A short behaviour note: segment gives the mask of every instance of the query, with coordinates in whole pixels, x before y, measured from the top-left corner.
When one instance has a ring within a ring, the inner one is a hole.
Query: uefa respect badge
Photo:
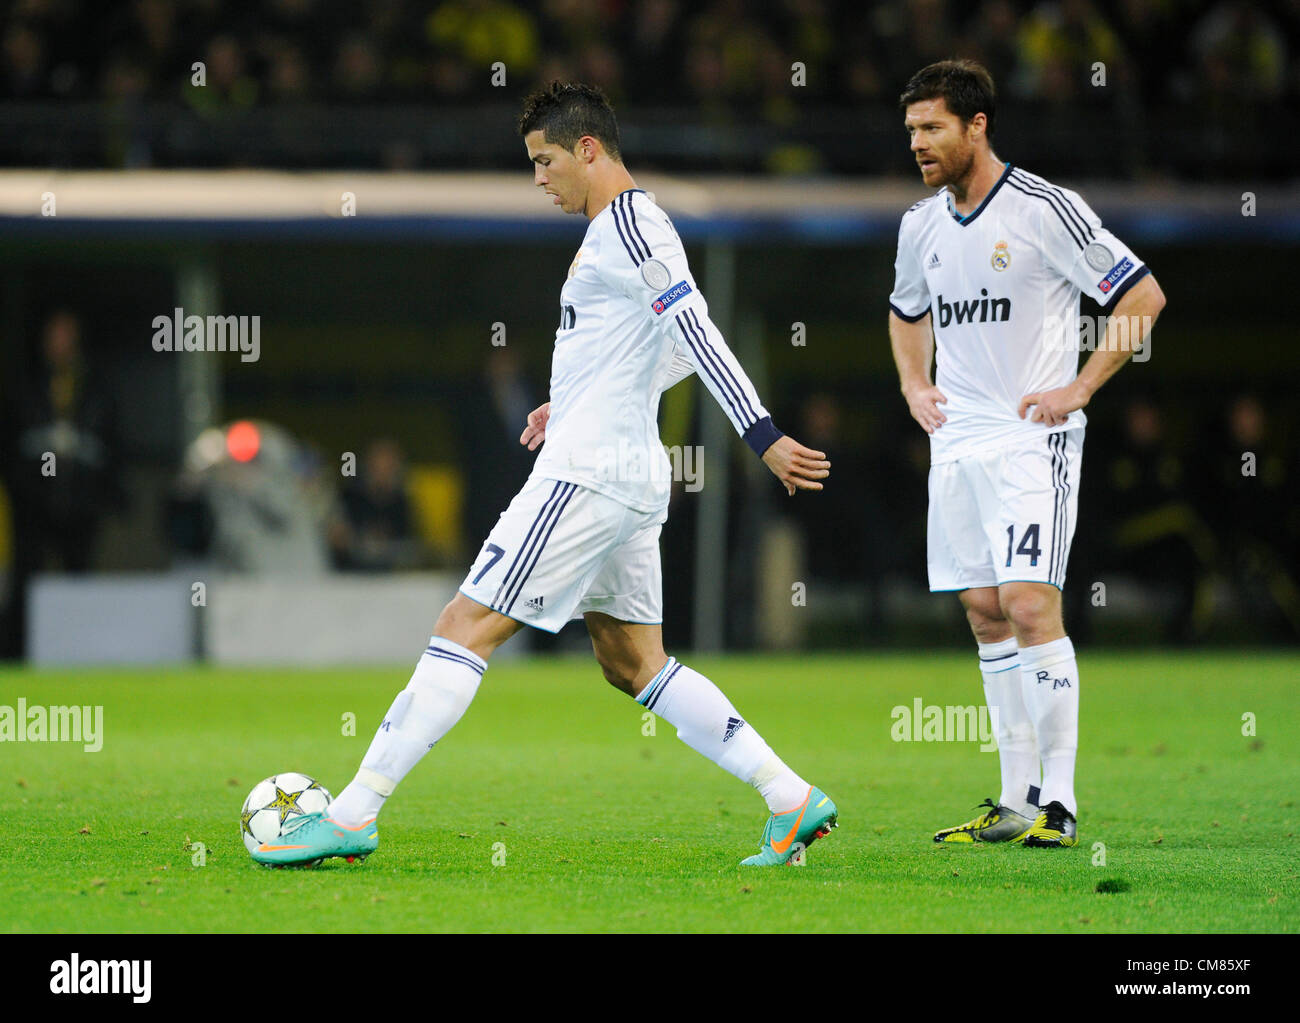
[[[684,280],[674,285],[655,299],[652,303],[652,309],[656,315],[660,315],[679,300],[692,292],[691,286]]]

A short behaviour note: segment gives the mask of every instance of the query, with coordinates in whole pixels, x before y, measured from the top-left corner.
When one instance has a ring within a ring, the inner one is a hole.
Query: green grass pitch
[[[767,812],[756,793],[685,747],[665,722],[645,736],[641,709],[606,685],[590,658],[501,662],[490,669],[467,716],[396,792],[381,820],[381,849],[362,866],[334,860],[315,870],[268,870],[252,863],[238,836],[238,812],[246,792],[262,777],[293,769],[311,774],[336,793],[345,785],[409,667],[317,670],[0,670],[0,705],[103,704],[104,748],[91,754],[72,742],[0,744],[3,928],[12,932],[549,931],[1294,932],[1300,924],[1300,756],[1299,655],[1085,653],[1081,665],[1080,846],[1070,850],[934,845],[932,830],[970,818],[979,799],[998,793],[996,753],[980,753],[977,742],[893,742],[894,706],[980,704],[982,696],[973,654],[689,658],[716,681],[779,754],[838,801],[841,827],[811,848],[806,867],[741,871],[737,861],[755,850]],[[355,714],[355,735],[343,735],[347,714]]]

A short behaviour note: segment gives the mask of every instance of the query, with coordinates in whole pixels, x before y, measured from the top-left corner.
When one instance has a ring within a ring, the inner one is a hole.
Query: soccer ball
[[[303,773],[289,772],[270,777],[258,783],[245,799],[240,816],[241,837],[250,854],[261,844],[271,844],[282,835],[285,825],[301,815],[325,810],[332,800],[331,794],[315,780]]]

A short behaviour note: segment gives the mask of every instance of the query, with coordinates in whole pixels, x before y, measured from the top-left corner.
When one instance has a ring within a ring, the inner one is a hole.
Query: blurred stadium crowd
[[[12,0],[3,19],[1,103],[98,103],[123,137],[111,138],[92,155],[73,139],[78,127],[46,114],[56,158],[79,164],[168,165],[201,157],[210,164],[295,163],[290,138],[278,154],[240,145],[207,152],[187,137],[222,117],[318,104],[458,110],[502,100],[505,90],[493,87],[492,66],[503,62],[512,99],[524,88],[553,78],[586,80],[602,85],[635,129],[637,110],[675,110],[674,127],[718,125],[731,118],[817,131],[817,111],[827,117],[820,146],[784,166],[784,170],[856,169],[850,141],[867,124],[896,135],[895,97],[914,69],[956,55],[975,57],[991,68],[1006,103],[1123,119],[1129,139],[1146,157],[1111,158],[1111,173],[1190,165],[1170,151],[1175,129],[1198,129],[1197,169],[1224,173],[1235,167],[1232,142],[1300,98],[1300,0],[1192,2],[1184,0],[908,0],[898,3],[835,3],[828,0],[642,0],[544,0],[539,4],[504,0],[136,0],[106,4],[86,0]],[[391,137],[368,149],[360,141],[324,155],[327,160],[376,166],[437,166],[463,152]],[[16,138],[26,119],[0,116],[0,158],[15,159],[35,142]],[[797,101],[791,87],[795,61],[807,75]],[[205,65],[202,87],[192,81],[195,62]],[[836,111],[858,113],[857,120],[833,120]],[[767,154],[768,169],[782,169],[781,161]],[[720,151],[708,159],[728,165]]]
[[[1153,0],[1107,3],[1090,0],[999,0],[837,4],[824,0],[779,0],[775,2],[654,0],[544,0],[540,5],[497,0],[374,0],[361,4],[335,0],[139,0],[111,5],[85,0],[16,0],[4,26],[4,99],[144,96],[243,106],[310,99],[334,102],[407,100],[430,101],[491,95],[487,67],[499,60],[517,74],[541,81],[570,73],[600,85],[616,100],[758,103],[787,94],[792,61],[807,65],[809,91],[833,102],[892,101],[898,84],[924,63],[958,54],[982,60],[1009,96],[1075,103],[1117,95],[1087,88],[1093,63],[1102,60],[1118,81],[1137,88],[1142,100],[1265,102],[1300,98],[1300,65],[1287,64],[1300,43],[1300,2],[1285,3],[1276,16],[1259,3],[1224,0],[1198,12],[1194,3]],[[195,60],[207,63],[209,90],[201,95],[184,88]]]

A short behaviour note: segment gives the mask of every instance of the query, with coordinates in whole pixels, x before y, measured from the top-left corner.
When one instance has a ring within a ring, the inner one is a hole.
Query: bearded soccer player
[[[495,525],[456,595],[444,609],[407,686],[393,701],[353,780],[322,814],[309,815],[273,847],[263,846],[252,854],[264,863],[299,863],[329,856],[363,857],[377,847],[376,816],[402,779],[466,712],[494,651],[525,625],[555,633],[571,618],[584,617],[604,679],[668,722],[686,744],[760,792],[770,812],[757,854],[742,861],[747,865],[783,865],[837,824],[836,804],[787,766],[711,680],[665,653],[662,642],[660,528],[666,519],[671,473],[656,421],[661,393],[693,372],[698,373],[735,428],[789,492],[821,489],[831,463],[777,430],[745,373],[711,320],[667,213],[635,183],[621,160],[617,119],[602,93],[586,85],[556,83],[527,99],[518,128],[534,167],[534,182],[566,213],[585,215],[590,224],[563,284],[548,403],[531,412],[520,440],[530,451],[542,447],[530,477]]]
[[[990,143],[995,119],[995,87],[986,69],[971,61],[945,61],[923,68],[909,81],[899,103],[924,184],[939,191],[910,208],[902,217],[889,319],[891,345],[909,412],[931,438],[927,543],[930,589],[958,593],[978,646],[979,666],[999,748],[1002,794],[973,820],[935,833],[935,842],[1021,842],[1028,847],[1075,846],[1078,810],[1074,787],[1080,684],[1074,649],[1063,627],[1061,592],[1076,518],[1086,406],[1099,387],[1122,366],[1146,335],[1166,300],[1147,266],[1106,228],[1078,194],[998,159]],[[1109,314],[1106,337],[1078,371],[1079,294],[1095,298]],[[937,379],[930,377],[937,349]]]

